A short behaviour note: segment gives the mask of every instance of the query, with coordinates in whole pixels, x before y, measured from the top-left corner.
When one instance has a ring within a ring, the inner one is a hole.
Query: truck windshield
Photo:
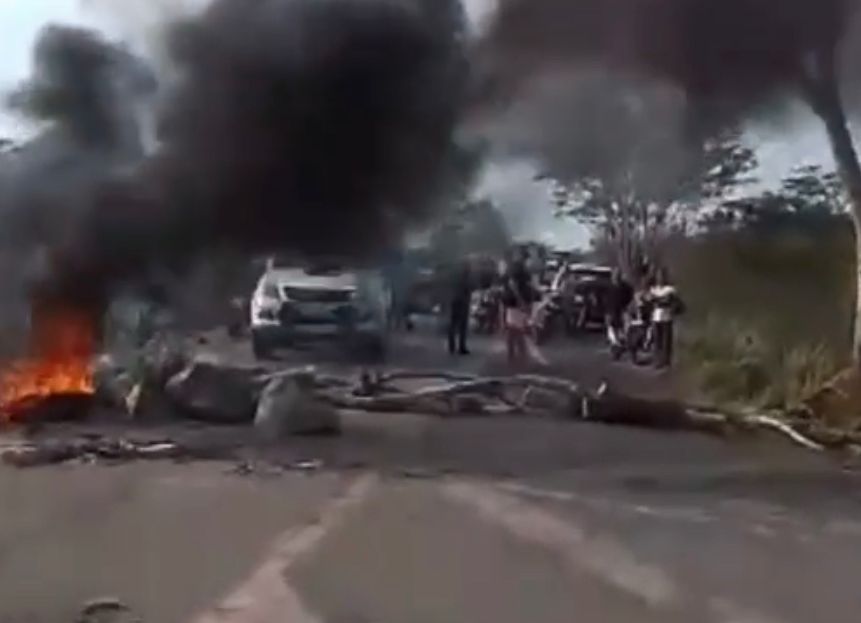
[[[344,272],[344,267],[338,263],[322,261],[323,262],[316,262],[309,265],[305,268],[305,272],[310,275],[320,276],[335,275],[340,274]]]

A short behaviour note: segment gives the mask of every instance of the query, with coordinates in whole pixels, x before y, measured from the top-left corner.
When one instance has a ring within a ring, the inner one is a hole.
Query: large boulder
[[[173,376],[166,385],[166,394],[180,412],[188,417],[202,421],[221,424],[251,423],[254,419],[259,392],[256,378],[260,371],[256,368],[233,366],[214,359],[198,358],[189,363],[183,370]]]
[[[294,373],[282,375],[272,379],[264,388],[257,407],[254,423],[263,440],[274,441],[290,435],[331,435],[340,433],[340,422],[338,414],[334,407],[321,401],[314,396],[314,378],[313,371],[298,371]]]

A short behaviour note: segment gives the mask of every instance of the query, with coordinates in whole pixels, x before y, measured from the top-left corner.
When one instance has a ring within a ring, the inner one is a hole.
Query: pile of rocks
[[[270,374],[262,367],[237,365],[212,356],[197,356],[187,359],[182,357],[181,350],[163,346],[145,351],[136,367],[120,365],[109,357],[103,357],[98,363],[96,376],[97,394],[102,401],[125,412],[133,419],[170,416],[223,425],[255,425],[264,440],[275,440],[288,435],[338,434],[341,430],[337,409],[316,396],[317,376],[310,367]]]

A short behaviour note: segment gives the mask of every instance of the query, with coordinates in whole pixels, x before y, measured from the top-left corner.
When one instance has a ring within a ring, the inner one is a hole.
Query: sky
[[[0,48],[0,94],[6,94],[28,75],[31,62],[30,52],[37,32],[47,23],[53,21],[65,23],[86,23],[86,18],[79,9],[79,0],[0,0],[0,26],[2,33]],[[17,138],[27,134],[28,128],[25,122],[18,118],[0,111],[0,138]]]
[[[0,42],[0,98],[28,75],[31,61],[30,52],[39,29],[50,22],[95,26],[114,39],[123,35],[121,24],[104,12],[86,11],[82,7],[86,1],[93,5],[117,6],[121,3],[147,6],[157,0],[11,0],[0,0],[0,24],[3,28]],[[562,247],[585,246],[589,240],[589,233],[583,226],[565,219],[555,218],[547,186],[533,181],[534,170],[527,161],[507,161],[489,164],[480,178],[478,192],[495,200],[506,216],[510,228],[517,237],[544,240]],[[756,126],[747,130],[748,141],[757,146],[761,165],[760,175],[766,186],[775,183],[794,166],[801,164],[822,164],[829,169],[831,163],[826,139],[819,123],[808,113],[801,111],[790,122],[779,126]],[[4,111],[0,108],[0,138],[23,138],[33,130],[25,121]],[[480,27],[496,0],[466,0],[468,13]],[[171,0],[177,5],[182,0]]]

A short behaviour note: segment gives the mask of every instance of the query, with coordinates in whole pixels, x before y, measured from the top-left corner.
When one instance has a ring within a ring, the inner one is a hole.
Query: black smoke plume
[[[307,255],[334,255],[363,259],[397,240],[406,226],[428,216],[453,170],[458,148],[454,139],[467,77],[460,4],[454,0],[218,0],[199,17],[173,28],[169,48],[179,79],[164,96],[157,151],[134,166],[104,171],[64,200],[79,206],[58,239],[51,239],[55,282],[104,294],[117,283],[145,275],[151,268],[179,265],[195,255],[224,245],[252,253],[284,249]],[[64,67],[87,67],[80,100],[100,94],[103,59],[86,48],[61,50]],[[88,139],[102,139],[106,111],[86,106],[90,114],[74,125]],[[59,99],[64,110],[80,108],[76,92]]]
[[[4,295],[0,307],[1,324],[14,326],[25,320],[28,312],[28,290],[36,285],[43,288],[57,274],[54,257],[78,230],[76,224],[85,219],[98,187],[120,172],[136,166],[144,155],[139,128],[139,107],[157,88],[155,77],[145,64],[124,49],[109,44],[89,30],[51,26],[41,32],[34,51],[34,71],[32,77],[9,97],[9,103],[44,125],[38,137],[0,156],[0,286]],[[72,284],[68,290],[81,290],[80,284]]]
[[[145,65],[128,52],[105,42],[99,36],[85,29],[49,26],[40,34],[34,52],[35,75],[11,96],[11,104],[33,118],[54,124],[82,146],[111,149],[127,141],[134,145],[137,141],[135,125],[121,118],[126,111],[118,104],[127,100],[119,94],[142,94],[156,90],[155,78]],[[130,131],[133,137],[123,135]]]
[[[503,108],[504,133],[520,128],[521,152],[538,159],[550,175],[566,182],[622,162],[611,175],[629,175],[631,166],[643,173],[646,189],[673,188],[700,170],[707,141],[735,129],[750,116],[775,116],[787,110],[786,102],[810,95],[810,80],[817,70],[836,71],[841,55],[846,58],[859,38],[852,34],[858,0],[499,0],[499,7],[480,47],[481,66],[490,75],[491,103],[514,104]],[[843,77],[844,88],[859,83],[849,70]],[[648,138],[644,156],[640,149],[643,137]]]
[[[184,79],[170,102],[163,126],[164,151],[147,173],[157,178],[168,201],[180,201],[171,211],[187,210],[207,236],[221,237],[256,247],[286,247],[309,253],[360,253],[389,241],[429,208],[451,150],[465,68],[457,43],[458,29],[451,19],[441,19],[457,2],[321,0],[221,0],[200,20],[178,28],[173,37],[172,53]]]
[[[701,101],[720,99],[751,102],[778,89],[793,88],[801,77],[806,57],[812,52],[834,54],[857,5],[857,0],[502,0],[493,28],[485,41],[485,52],[492,57],[499,74],[510,80],[521,80],[537,69],[597,62],[624,70],[642,72],[683,87],[692,98]]]

